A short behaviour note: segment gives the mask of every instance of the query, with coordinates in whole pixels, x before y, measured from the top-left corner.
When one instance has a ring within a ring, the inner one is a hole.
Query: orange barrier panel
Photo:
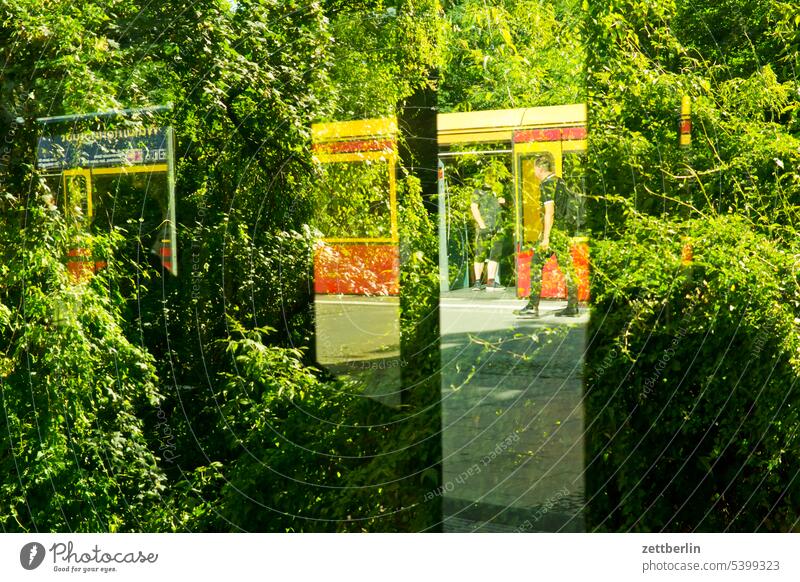
[[[571,250],[575,271],[578,278],[578,293],[579,301],[585,302],[589,301],[589,251],[587,243],[583,242],[573,245]],[[567,294],[565,278],[558,266],[557,262],[553,256],[545,264],[543,271],[542,298],[566,298]],[[530,292],[530,261],[533,253],[530,249],[517,253],[517,263],[518,281],[517,296],[521,298],[527,297]]]
[[[83,283],[91,279],[92,275],[107,267],[107,262],[103,261],[95,261],[89,249],[83,248],[73,248],[68,251],[66,265],[70,279],[73,284]]]
[[[338,244],[321,244],[316,247],[314,255],[314,276],[315,294],[380,295],[399,295],[399,272],[400,258],[398,245]]]

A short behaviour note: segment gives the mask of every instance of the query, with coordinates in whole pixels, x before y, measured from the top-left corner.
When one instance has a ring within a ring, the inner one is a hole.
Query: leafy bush
[[[3,429],[0,433],[0,464],[5,478],[0,485],[0,523],[5,531],[146,531],[160,526],[152,520],[165,488],[165,477],[146,437],[142,418],[157,407],[161,398],[151,356],[127,340],[120,325],[122,300],[108,291],[121,276],[113,263],[89,284],[71,284],[62,259],[75,234],[55,215],[46,217],[42,210],[31,213],[29,225],[20,233],[21,246],[5,250],[10,264],[22,265],[21,269],[7,272],[0,298],[7,306],[0,308],[0,391],[2,398]],[[109,250],[119,245],[120,241],[112,238],[103,242]]]
[[[706,217],[678,222],[640,216],[629,216],[621,239],[597,241],[592,250],[594,303],[587,368],[587,482],[588,522],[593,529],[608,531],[786,531],[795,527],[800,488],[795,478],[800,458],[798,436],[800,401],[800,309],[796,248],[766,235],[739,216]],[[694,261],[684,261],[690,247]]]
[[[797,416],[798,297],[796,255],[797,204],[800,194],[797,126],[800,103],[792,66],[797,56],[797,22],[792,24],[794,8],[765,0],[682,3],[645,0],[616,0],[589,5],[588,28],[593,49],[588,55],[590,126],[590,180],[594,241],[593,314],[587,358],[587,494],[589,527],[601,530],[784,531],[795,527],[791,509],[798,495],[795,483]],[[683,95],[689,97],[692,108],[692,147],[678,145],[678,115]]]

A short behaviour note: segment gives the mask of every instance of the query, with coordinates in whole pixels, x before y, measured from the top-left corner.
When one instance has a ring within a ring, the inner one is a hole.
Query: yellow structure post
[[[681,102],[681,107],[679,125],[679,143],[680,147],[687,147],[691,146],[691,131],[692,127],[691,112],[691,101],[689,96],[683,95]]]

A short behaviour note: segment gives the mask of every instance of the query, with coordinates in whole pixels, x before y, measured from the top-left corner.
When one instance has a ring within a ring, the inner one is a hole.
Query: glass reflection
[[[318,211],[315,223],[319,236],[314,252],[315,319],[316,361],[334,374],[356,382],[356,389],[389,405],[399,404],[401,387],[399,281],[400,277],[395,168],[397,161],[396,122],[393,118],[359,121],[326,123],[313,126],[315,158],[319,168],[316,193]]]
[[[563,209],[582,203],[585,107],[572,106],[554,128],[543,124],[556,118],[553,108],[440,115],[440,126],[449,131],[440,141],[440,267],[443,273],[440,299],[443,437],[443,502],[445,531],[583,531],[583,437],[582,370],[588,308],[588,266],[585,233],[564,225]],[[566,256],[572,259],[581,303],[579,313],[559,317],[568,304],[566,279],[551,247],[541,248],[549,204],[559,217],[551,227],[551,241],[563,234]],[[548,181],[563,180],[563,192],[575,196],[572,200],[559,196],[548,202]],[[539,314],[521,313],[532,292],[540,291]],[[551,177],[536,171],[535,162],[549,155]],[[493,142],[471,142],[478,126]],[[527,121],[528,126],[502,125],[510,118]],[[536,276],[531,279],[531,267],[539,269],[541,284],[537,289]]]

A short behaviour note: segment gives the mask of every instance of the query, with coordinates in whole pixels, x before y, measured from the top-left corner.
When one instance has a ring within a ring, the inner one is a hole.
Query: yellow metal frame
[[[90,220],[93,218],[93,199],[92,176],[91,171],[87,168],[76,168],[62,171],[63,189],[65,201],[64,208],[65,214],[69,215],[71,212],[71,207],[70,200],[73,198],[71,194],[72,190],[71,184],[69,179],[75,177],[83,177],[86,184],[87,210],[87,219]]]
[[[437,115],[438,133],[438,142],[440,147],[460,144],[481,143],[511,142],[515,132],[526,129],[585,126],[587,122],[587,110],[585,104],[572,104],[559,106],[541,107],[441,114]],[[585,149],[585,140],[575,140],[583,142],[583,149]]]
[[[123,166],[103,168],[78,168],[66,169],[61,172],[61,176],[63,183],[65,201],[69,201],[72,188],[69,181],[70,178],[80,176],[84,177],[86,184],[87,206],[87,217],[90,221],[94,217],[93,206],[93,176],[98,175],[116,175],[134,173],[168,173],[168,164],[153,164],[151,165],[129,166]],[[66,212],[69,212],[70,205],[67,202],[64,206]]]
[[[370,161],[386,162],[388,171],[391,237],[325,237],[320,240],[329,243],[399,243],[396,171],[397,157],[396,148],[390,151],[373,151],[338,153],[320,153],[313,156],[314,161],[321,164],[338,163],[354,163]],[[324,123],[312,125],[312,139],[315,144],[320,144],[362,140],[396,139],[397,123],[395,118],[385,118],[340,122]]]
[[[394,139],[398,132],[397,122],[395,118],[378,118],[372,119],[312,124],[312,142],[318,144],[352,140],[360,138],[378,139],[382,137]]]
[[[565,140],[560,142],[562,147],[562,153],[572,153],[585,152],[587,149],[587,140]]]
[[[554,162],[553,172],[561,178],[563,171],[563,154],[562,141],[540,141],[515,144],[513,150],[513,164],[515,187],[515,197],[516,219],[515,230],[516,240],[522,244],[537,240],[542,228],[540,214],[539,182],[535,178],[523,175],[522,165],[525,160],[538,154],[550,154]],[[533,179],[530,190],[526,189],[529,183],[526,178]],[[524,215],[520,215],[524,210]]]
[[[441,114],[437,116],[439,146],[444,147],[486,143],[499,143],[512,144],[512,154],[515,201],[515,239],[521,243],[536,240],[541,229],[539,214],[538,182],[531,184],[528,180],[536,180],[531,176],[523,176],[522,158],[535,153],[550,153],[553,157],[555,174],[561,177],[564,154],[586,152],[588,140],[582,139],[528,141],[514,144],[515,133],[527,130],[587,127],[587,109],[584,103],[555,106]]]
[[[152,164],[154,165],[122,166],[103,168],[94,168],[90,170],[93,175],[110,175],[117,174],[140,173],[149,173],[168,172],[168,164]]]
[[[529,142],[514,144],[514,155],[519,156],[527,154],[534,154],[549,153],[553,155],[556,166],[553,171],[560,176],[562,171],[562,163],[561,156],[563,152],[562,142],[558,141],[537,141],[533,142]]]

